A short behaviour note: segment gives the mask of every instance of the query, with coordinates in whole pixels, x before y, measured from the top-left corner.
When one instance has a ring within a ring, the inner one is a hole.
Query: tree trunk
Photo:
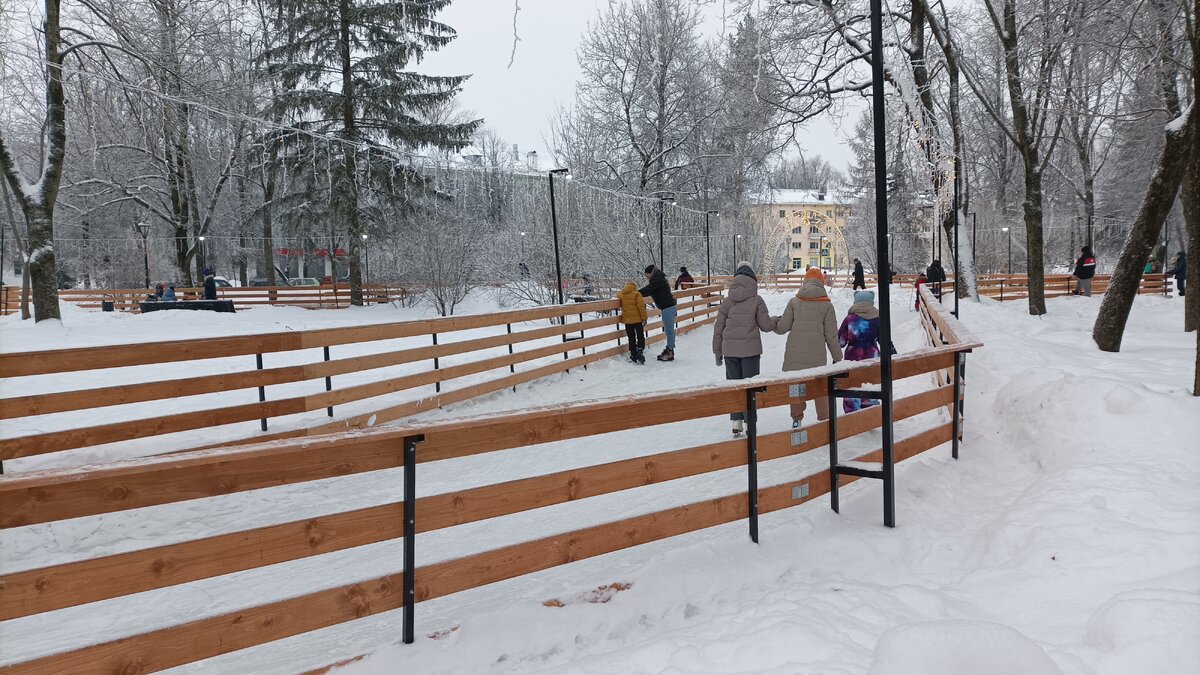
[[[1163,225],[1172,207],[1180,186],[1189,154],[1190,140],[1196,134],[1196,119],[1189,108],[1187,124],[1180,128],[1174,122],[1166,130],[1166,141],[1160,155],[1159,161],[1131,231],[1118,261],[1093,328],[1093,338],[1102,351],[1119,352],[1124,331],[1143,273],[1145,262],[1159,240]]]
[[[27,265],[33,287],[34,318],[36,322],[60,318],[57,290],[57,272],[53,242],[53,231],[52,212],[40,205],[30,205],[25,211],[30,241],[30,254],[27,261]]]
[[[1024,217],[1026,228],[1026,253],[1029,314],[1036,316],[1043,315],[1047,312],[1044,289],[1044,275],[1042,187],[1042,174],[1036,168],[1037,161],[1036,156],[1032,159],[1025,158],[1025,198],[1023,203]]]
[[[1197,269],[1200,265],[1200,204],[1200,133],[1195,133],[1190,140],[1190,151],[1180,188],[1180,199],[1187,232],[1186,244],[1180,247],[1188,253],[1187,280],[1196,280]],[[1200,311],[1200,292],[1193,292],[1184,296],[1184,331],[1188,332],[1196,330]],[[1167,250],[1168,260],[1172,253]]]

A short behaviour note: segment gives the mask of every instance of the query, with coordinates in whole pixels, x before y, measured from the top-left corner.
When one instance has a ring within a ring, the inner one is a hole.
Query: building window
[[[802,234],[803,232],[803,228],[801,227],[796,227],[792,229],[792,233],[795,234]]]
[[[819,260],[818,258],[814,256],[815,257],[810,257],[809,261],[809,265],[812,267],[819,267],[820,265]]]
[[[816,226],[810,226],[809,231],[810,234],[819,234],[820,232],[819,228]]]
[[[793,242],[792,241],[791,248],[796,249],[802,249],[802,246],[803,248],[802,242]]]
[[[778,213],[779,213],[779,218],[785,218],[785,210],[781,209],[780,209]]]
[[[799,258],[794,258],[791,262],[791,269],[796,270],[801,269],[802,263],[803,265],[803,260]]]
[[[800,210],[793,210],[792,212],[792,216],[795,217],[799,217],[802,215]]]
[[[826,210],[826,217],[831,218],[833,217],[833,211],[831,210]]]
[[[814,241],[813,242],[809,242],[809,248],[810,250],[814,250],[819,248],[819,243]]]

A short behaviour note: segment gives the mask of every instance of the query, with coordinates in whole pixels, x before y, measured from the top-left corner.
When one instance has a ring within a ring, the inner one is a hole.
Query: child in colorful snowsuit
[[[914,305],[914,310],[919,312],[920,306],[920,287],[927,282],[927,278],[924,272],[918,274],[914,284],[914,294],[915,298]]]
[[[854,293],[854,303],[850,308],[838,331],[838,340],[844,351],[844,359],[858,361],[877,358],[881,354],[878,342],[879,334],[879,311],[874,305],[875,294],[871,291],[861,290]],[[877,405],[877,401],[871,399],[845,398],[843,402],[844,412],[849,413],[868,407]]]
[[[635,363],[644,364],[645,334],[644,330],[648,315],[642,296],[635,284],[630,282],[617,295],[620,305],[620,321],[624,324],[629,342],[630,360]]]

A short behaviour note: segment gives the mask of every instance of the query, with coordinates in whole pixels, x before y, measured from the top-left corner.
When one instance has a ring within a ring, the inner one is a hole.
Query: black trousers
[[[748,357],[724,357],[724,362],[727,380],[737,380],[750,378],[760,374],[761,355]],[[742,420],[744,417],[744,413],[738,412],[730,415],[730,420]]]
[[[644,324],[640,322],[638,323],[629,323],[624,325],[629,343],[630,355],[635,356],[644,351],[645,347],[645,337]]]

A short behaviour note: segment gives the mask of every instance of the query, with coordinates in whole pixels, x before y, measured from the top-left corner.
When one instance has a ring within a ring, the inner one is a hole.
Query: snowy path
[[[1200,633],[1200,452],[1200,403],[1181,394],[1192,352],[1176,328],[1180,304],[1154,298],[1139,299],[1133,316],[1138,328],[1121,355],[1099,355],[1086,337],[1098,300],[1052,300],[1050,316],[1033,320],[1015,306],[965,304],[964,320],[988,345],[968,361],[967,437],[960,463],[937,449],[899,469],[899,529],[880,528],[878,487],[861,482],[844,491],[842,517],[828,513],[825,500],[763,517],[763,545],[750,545],[743,524],[730,524],[420,604],[418,634],[462,626],[446,638],[383,650],[350,672],[864,672],[875,657],[886,666],[876,672],[988,672],[972,663],[915,666],[922,650],[984,658],[989,640],[1006,672],[1037,672],[1037,659],[1047,652],[1063,673],[1132,672],[1121,659],[1153,658],[1151,672],[1195,672],[1200,656],[1186,637]],[[139,511],[0,532],[0,571],[13,571],[393,501],[400,495],[400,472],[394,470]],[[263,602],[396,571],[401,561],[399,541],[387,543],[5,623],[3,663],[234,609],[251,597]],[[743,472],[730,470],[420,536],[416,547],[422,563],[745,489]],[[417,481],[425,494],[677,448],[728,437],[727,420],[713,419],[556,444],[428,465]],[[445,417],[720,381],[706,328],[680,339],[679,362],[639,367],[614,360],[435,413]],[[175,670],[182,672],[290,673],[375,649],[398,638],[399,614],[388,613]],[[823,468],[822,451],[764,465],[763,486]],[[616,580],[635,584],[606,604],[572,603],[563,608],[544,608],[541,600],[571,597]],[[922,345],[903,293],[895,304],[901,352]],[[767,336],[764,372],[778,372],[783,339]],[[782,409],[764,415],[764,432],[787,427]],[[979,625],[922,623],[966,619],[993,622]],[[1024,648],[1032,666],[1010,667]],[[768,302],[777,314],[788,297],[770,296]],[[835,304],[844,312],[849,298],[835,291]],[[1145,384],[1121,382],[1132,373]]]

